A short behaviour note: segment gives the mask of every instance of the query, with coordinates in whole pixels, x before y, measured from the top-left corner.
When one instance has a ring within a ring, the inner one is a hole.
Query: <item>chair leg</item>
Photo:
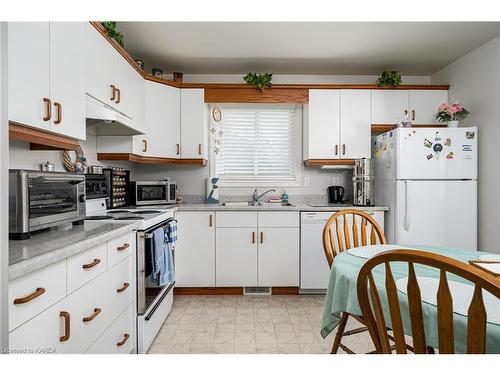
[[[346,327],[349,316],[350,315],[346,313],[342,313],[340,321],[336,335],[333,344],[331,352],[331,354],[336,354],[339,348],[340,343]]]

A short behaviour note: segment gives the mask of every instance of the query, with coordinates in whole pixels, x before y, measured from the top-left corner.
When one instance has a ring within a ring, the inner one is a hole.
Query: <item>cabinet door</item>
[[[8,114],[9,120],[44,130],[50,130],[50,120],[42,120],[48,114],[48,105],[44,102],[44,98],[49,99],[49,26],[49,22],[8,22],[8,29]]]
[[[204,89],[181,89],[181,158],[207,158],[207,147],[208,123],[207,106],[204,100]]]
[[[299,228],[259,228],[258,259],[258,286],[299,286]]]
[[[305,106],[304,117],[304,137],[306,149],[303,156],[307,159],[335,159],[339,158],[339,142],[340,110],[340,97],[339,90],[309,90],[309,104]]]
[[[114,49],[106,39],[89,23],[87,24],[86,61],[86,92],[97,99],[113,107],[114,103],[111,99],[112,95],[113,73]]]
[[[136,91],[138,87],[137,82],[137,78],[143,79],[138,73],[121,54],[116,51],[113,51],[114,58],[113,67],[113,74],[114,72],[113,81],[117,89],[117,96],[114,102],[113,106],[122,113],[134,120],[137,115],[137,102],[141,95],[143,98],[143,93]]]
[[[403,119],[409,108],[409,92],[406,90],[372,90],[372,109],[371,120],[372,124],[394,124]]]
[[[179,89],[150,81],[146,81],[145,86],[145,128],[147,144],[143,148],[143,155],[172,158],[180,158],[180,96]]]
[[[340,136],[341,142],[340,150],[341,158],[349,159],[370,158],[371,154],[371,94],[370,90],[341,90],[341,111],[341,121]]]
[[[181,287],[215,287],[215,217],[214,212],[210,211],[196,212],[186,212],[182,211],[175,214],[178,221],[178,242],[175,249],[175,264],[176,286]]]
[[[448,90],[410,90],[410,110],[411,119],[413,124],[435,124],[439,122],[434,117],[437,112],[439,105],[448,100]]]
[[[216,287],[232,286],[234,287],[243,286],[256,286],[258,282],[257,277],[257,237],[256,228],[217,228],[216,237],[217,248],[216,255]]]
[[[83,140],[86,138],[85,91],[85,50],[86,30],[86,22],[50,22],[50,95],[53,106],[50,130],[56,133]],[[59,113],[56,105],[60,106]]]

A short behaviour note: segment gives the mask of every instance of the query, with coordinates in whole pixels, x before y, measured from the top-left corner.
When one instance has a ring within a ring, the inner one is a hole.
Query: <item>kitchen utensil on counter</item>
[[[93,166],[89,166],[88,169],[87,173],[90,174],[103,174],[103,167],[98,165],[91,165]]]
[[[328,189],[328,202],[331,203],[342,203],[343,201],[345,190],[342,186],[329,186]]]
[[[375,206],[374,197],[374,172],[372,159],[363,158],[361,159],[355,160],[354,173],[352,180],[353,182],[353,205],[358,206]]]
[[[48,160],[47,162],[40,164],[40,170],[46,172],[51,172],[55,171],[55,164],[51,163]]]

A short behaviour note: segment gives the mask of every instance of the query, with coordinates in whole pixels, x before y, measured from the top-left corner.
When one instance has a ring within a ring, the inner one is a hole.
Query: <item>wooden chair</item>
[[[365,212],[358,210],[349,209],[340,211],[331,216],[324,227],[323,234],[323,246],[330,269],[336,255],[345,250],[355,247],[364,246],[368,245],[368,232],[371,245],[380,244],[387,244],[382,230],[380,226],[373,217]],[[362,317],[343,312],[341,316],[337,332],[333,344],[331,352],[333,354],[337,353],[339,347],[343,349],[346,353],[354,354],[353,351],[341,343],[342,337],[368,331],[367,326],[345,331],[348,320],[351,316],[365,326],[364,321]],[[334,225],[335,234],[331,232]],[[352,219],[352,223],[349,223],[349,219]]]
[[[364,319],[378,353],[391,353],[386,325],[379,294],[376,287],[372,271],[377,265],[384,264],[385,268],[385,287],[397,354],[407,354],[407,348],[397,290],[390,263],[395,262],[403,262],[408,264],[408,277],[407,292],[414,353],[429,353],[425,336],[421,296],[414,264],[429,266],[438,270],[440,275],[437,296],[438,344],[439,353],[448,354],[454,353],[455,349],[453,321],[452,297],[448,284],[447,273],[453,274],[470,281],[475,285],[472,299],[468,309],[467,326],[467,353],[485,353],[486,345],[486,313],[481,290],[486,290],[500,299],[500,280],[484,271],[465,263],[437,254],[415,250],[391,250],[379,254],[367,261],[360,271],[357,282],[357,293]]]

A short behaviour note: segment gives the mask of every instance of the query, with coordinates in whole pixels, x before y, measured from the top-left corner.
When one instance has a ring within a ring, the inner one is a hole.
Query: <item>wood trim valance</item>
[[[29,127],[22,124],[11,121],[9,123],[9,139],[22,141],[30,143],[30,150],[77,150],[80,146],[78,141],[74,139],[60,135]]]

